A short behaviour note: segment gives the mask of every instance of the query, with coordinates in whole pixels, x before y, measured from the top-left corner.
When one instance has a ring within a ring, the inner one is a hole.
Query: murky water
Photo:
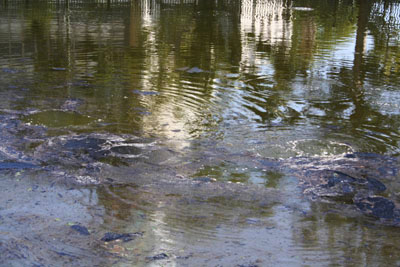
[[[182,0],[94,1],[18,1],[0,0],[0,189],[0,264],[6,266],[94,266],[215,266],[388,265],[399,266],[400,186],[399,160],[400,150],[400,5],[399,1]],[[131,234],[128,240],[103,241],[108,232]]]

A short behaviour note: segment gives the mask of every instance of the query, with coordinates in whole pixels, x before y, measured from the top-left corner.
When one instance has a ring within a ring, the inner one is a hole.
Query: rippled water
[[[98,241],[104,232],[144,232],[143,236],[130,243],[82,245],[79,240],[65,247],[42,241],[39,246],[55,257],[42,262],[40,253],[32,249],[25,254],[7,259],[9,263],[54,265],[81,262],[84,254],[99,258],[99,264],[202,266],[252,266],[317,264],[399,265],[398,228],[383,226],[346,203],[322,200],[314,202],[305,197],[298,183],[309,185],[309,170],[341,168],[358,177],[374,176],[387,185],[389,191],[383,195],[399,202],[398,163],[390,160],[399,156],[400,124],[400,4],[396,1],[385,1],[193,0],[85,1],[15,1],[1,0],[0,5],[0,112],[2,117],[0,162],[19,161],[40,166],[43,170],[26,171],[27,185],[21,189],[15,179],[21,172],[5,170],[2,188],[40,193],[30,182],[46,188],[66,178],[89,186],[69,188],[69,182],[52,191],[69,197],[58,198],[48,194],[57,207],[76,199],[82,216],[72,209],[56,215],[39,215],[60,218],[48,228],[54,231],[72,220],[84,224],[93,231],[93,239]],[[4,240],[0,239],[0,252],[18,235],[25,237],[20,228],[4,220],[4,231],[11,233]],[[0,205],[0,220],[25,204],[24,198],[14,206]],[[165,252],[169,258],[157,260],[150,257]],[[357,155],[358,163],[345,155]],[[18,220],[27,221],[22,213]]]

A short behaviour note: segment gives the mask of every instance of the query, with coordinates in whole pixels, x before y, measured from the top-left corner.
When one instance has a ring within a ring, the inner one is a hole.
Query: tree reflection
[[[85,112],[110,124],[108,130],[124,132],[141,131],[154,131],[176,137],[187,138],[198,137],[223,121],[233,123],[239,115],[259,129],[277,125],[294,127],[311,122],[322,125],[336,124],[348,135],[379,139],[373,144],[378,151],[385,152],[385,143],[396,148],[398,131],[388,125],[396,123],[398,114],[388,114],[372,100],[381,98],[394,88],[399,79],[398,70],[399,53],[398,22],[399,5],[392,1],[321,1],[297,1],[267,0],[263,1],[241,0],[200,1],[142,0],[129,2],[82,2],[70,1],[68,6],[44,1],[34,5],[28,1],[20,6],[25,25],[15,25],[21,29],[20,42],[25,54],[32,59],[33,73],[38,84],[33,90],[38,95],[50,95],[58,99],[65,97],[79,97],[89,100]],[[343,44],[350,46],[354,40],[353,49],[344,51],[350,56],[355,54],[351,61],[334,56]],[[305,98],[303,108],[296,108],[293,104],[297,97],[295,92],[300,87]],[[133,90],[158,92],[159,98],[131,92]],[[67,68],[66,72],[56,74],[49,71],[53,67]],[[315,102],[314,95],[320,89],[324,97]],[[310,6],[312,10],[293,9],[293,6]],[[5,9],[16,10],[16,6],[8,4]],[[82,85],[89,85],[96,89],[84,90]],[[6,37],[8,29],[2,27],[1,31]],[[383,93],[373,88],[383,87]],[[50,90],[55,87],[63,89]]]
[[[398,135],[392,126],[397,124],[399,114],[386,114],[380,110],[380,107],[376,105],[375,101],[371,101],[371,94],[377,95],[373,91],[377,90],[370,86],[390,86],[385,75],[381,75],[380,67],[377,67],[376,60],[380,60],[385,57],[379,58],[375,55],[383,53],[377,51],[389,49],[389,45],[380,46],[381,39],[375,35],[374,38],[374,48],[367,51],[367,31],[378,25],[370,23],[377,14],[372,13],[373,2],[358,1],[358,7],[359,11],[358,14],[354,62],[352,68],[352,79],[350,80],[343,75],[342,81],[346,86],[346,91],[350,93],[349,96],[354,106],[354,111],[350,118],[352,133],[360,137],[366,134],[368,138],[381,140],[378,142],[373,145],[383,152],[386,152],[388,147],[397,147],[398,139],[395,137]],[[370,132],[366,132],[359,129],[374,129]],[[343,67],[342,72],[347,72]]]

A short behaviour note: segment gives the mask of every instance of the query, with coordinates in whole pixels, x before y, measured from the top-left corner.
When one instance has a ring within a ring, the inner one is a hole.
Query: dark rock
[[[136,237],[138,236],[142,236],[143,233],[125,233],[119,234],[121,233],[107,232],[101,239],[101,241],[108,242],[114,241],[120,239],[125,242],[131,241],[132,240]]]
[[[197,67],[193,67],[185,71],[188,73],[201,73],[205,71]]]
[[[175,258],[180,259],[186,260],[189,259],[191,257],[193,257],[193,254],[191,253],[185,256],[178,256]]]
[[[107,141],[106,140],[98,138],[90,137],[84,137],[86,138],[78,139],[72,139],[68,140],[65,144],[65,148],[72,149],[76,150],[74,149],[83,150],[81,149],[90,150],[99,150],[101,149],[101,145],[105,143]]]
[[[175,70],[179,71],[183,71],[191,74],[200,73],[207,72],[205,71],[204,70],[197,67],[191,67],[193,68],[186,67],[182,67],[184,68],[178,68]]]
[[[159,253],[161,254],[158,254],[154,256],[150,257],[146,257],[147,260],[161,260],[168,259],[169,257],[168,255],[164,253]]]
[[[142,149],[134,146],[116,146],[111,148],[111,151],[115,153],[130,155],[138,155],[142,153]]]
[[[58,67],[52,67],[51,70],[56,71],[66,71],[66,68]]]
[[[359,195],[354,198],[354,202],[357,208],[361,210],[364,214],[373,216],[378,218],[387,219],[394,219],[397,215],[394,202],[384,197],[378,196],[359,196]]]
[[[355,192],[354,187],[349,184],[345,184],[347,183],[341,185],[341,190],[343,194],[351,194]]]
[[[72,225],[71,228],[76,231],[82,235],[90,235],[90,233],[86,227],[76,224],[77,225]]]
[[[38,166],[30,163],[18,162],[0,162],[0,170],[3,169],[30,169],[41,168]]]
[[[321,185],[315,187],[318,188],[323,188],[337,195],[353,195],[362,190],[367,190],[373,192],[382,192],[386,190],[386,186],[381,182],[374,178],[356,178],[339,171],[326,170],[321,172],[321,179],[322,177]],[[322,180],[326,180],[325,184]]]
[[[159,93],[154,91],[147,91],[133,90],[133,93],[143,95],[159,95]]]
[[[93,159],[98,160],[105,158],[111,154],[112,153],[108,150],[100,150],[98,151],[90,151],[89,154]]]
[[[352,183],[356,182],[356,178],[350,176],[341,172],[337,171],[332,171],[332,175],[328,177],[328,181],[327,185],[328,187],[332,187],[338,184],[343,183]]]
[[[367,185],[369,190],[375,191],[382,192],[386,190],[386,186],[381,182],[373,178],[367,178],[368,183]]]
[[[104,180],[108,183],[113,183],[115,180],[111,178],[107,178]]]

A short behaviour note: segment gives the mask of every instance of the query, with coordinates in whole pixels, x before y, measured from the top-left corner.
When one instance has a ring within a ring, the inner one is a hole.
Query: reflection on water
[[[36,150],[63,167],[74,165],[90,164],[99,176],[105,175],[100,163],[122,167],[108,179],[128,181],[149,176],[150,185],[136,181],[143,189],[132,185],[104,186],[97,188],[98,205],[105,208],[104,231],[145,232],[144,238],[121,247],[129,263],[145,263],[147,256],[165,252],[176,255],[168,258],[169,264],[178,266],[188,260],[206,265],[230,265],[238,263],[235,253],[243,252],[239,263],[265,265],[275,262],[294,265],[326,262],[330,264],[358,263],[362,265],[383,264],[398,265],[397,231],[365,222],[355,210],[344,211],[344,215],[323,203],[292,204],[302,198],[291,175],[282,170],[268,169],[272,163],[254,164],[254,160],[266,157],[286,159],[297,156],[332,159],[348,153],[368,152],[398,156],[400,135],[400,74],[400,3],[391,0],[367,1],[217,0],[63,1],[12,1],[2,0],[0,6],[0,110],[2,114],[23,114],[23,121],[32,125],[41,125],[53,131],[48,135],[63,135],[37,144]],[[152,187],[156,171],[160,176],[187,175],[200,180],[210,178],[225,182],[256,185],[282,192],[282,198],[276,203],[258,207],[240,200],[231,205],[230,198],[201,199],[201,193],[177,191]],[[162,148],[137,147],[128,143],[102,150],[101,155],[91,149],[64,146],[62,152],[50,146],[79,134],[100,132],[106,142],[108,133],[119,135],[125,134],[156,141]],[[72,161],[57,158],[63,153],[76,158]],[[102,159],[94,164],[87,158],[94,155]],[[138,170],[130,172],[126,166],[136,166]],[[392,180],[394,195],[399,186]],[[291,257],[283,259],[282,251]]]
[[[282,152],[267,152],[287,147],[288,142],[309,138],[325,142],[338,141],[349,143],[355,150],[385,153],[398,153],[398,101],[397,86],[399,77],[397,72],[399,23],[397,19],[398,4],[386,1],[371,3],[334,2],[304,3],[309,9],[302,8],[301,2],[277,1],[185,1],[141,1],[133,3],[125,2],[109,6],[99,3],[72,2],[68,5],[43,1],[34,5],[21,2],[3,3],[0,29],[3,94],[19,94],[12,102],[5,100],[4,108],[58,109],[69,98],[77,98],[85,101],[78,111],[97,120],[99,124],[88,124],[87,131],[104,130],[116,132],[137,132],[182,140],[205,137],[229,142],[241,139],[240,143],[261,139],[267,143],[259,148],[268,156],[292,156]]]

